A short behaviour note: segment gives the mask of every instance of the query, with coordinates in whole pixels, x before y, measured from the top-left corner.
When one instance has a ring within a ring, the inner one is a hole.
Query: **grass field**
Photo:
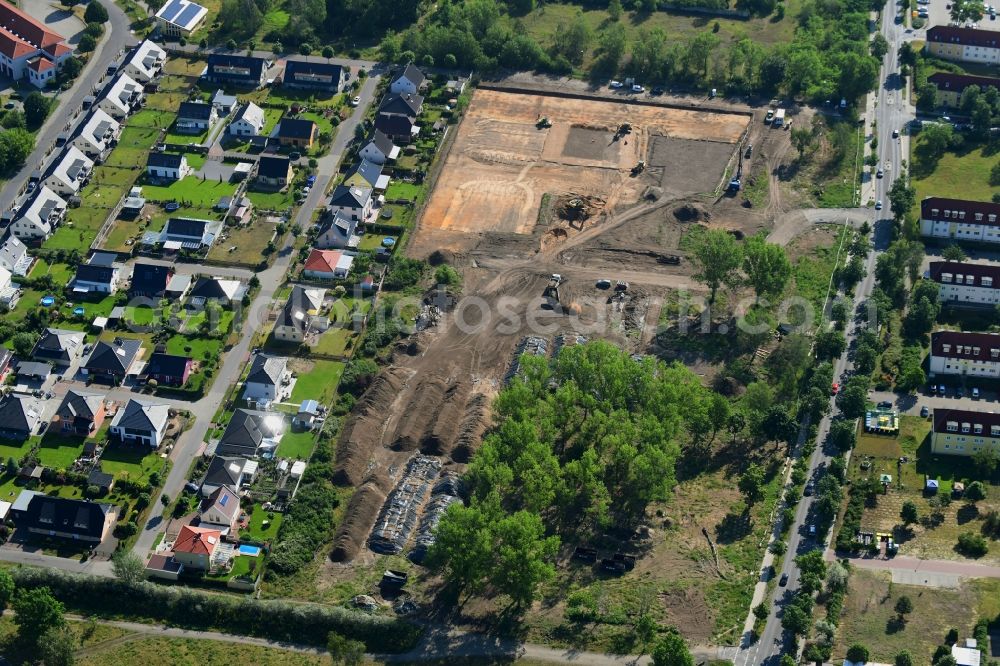
[[[289,401],[296,403],[308,399],[314,399],[322,404],[329,405],[344,368],[344,364],[339,362],[318,360],[312,362],[314,366],[307,372],[299,372]]]
[[[259,221],[247,227],[233,228],[226,228],[227,238],[218,240],[209,251],[207,256],[208,260],[241,265],[253,266],[264,260],[264,252],[273,234],[273,228]],[[233,251],[229,250],[235,247]]]
[[[412,202],[416,202],[424,192],[424,187],[401,181],[392,181],[386,190],[386,200],[391,200],[404,199]]]
[[[247,188],[246,193],[247,197],[259,211],[283,211],[293,207],[294,203],[294,185],[282,192],[264,191],[257,191]]]
[[[289,428],[282,437],[276,453],[279,457],[306,460],[310,457],[314,446],[316,433],[310,431],[302,432],[293,432]]]
[[[325,666],[330,663],[329,657],[313,655],[256,646],[236,644],[228,642],[193,639],[178,639],[154,637],[110,644],[104,649],[95,649],[78,658],[75,663],[79,666],[103,666],[110,663],[119,666],[147,666],[151,664],[170,664],[174,666],[201,666],[205,663],[250,664],[257,666]]]
[[[929,196],[946,196],[961,199],[989,201],[996,190],[989,182],[991,168],[997,163],[997,157],[993,152],[980,147],[958,153],[949,151],[935,164],[927,163],[919,158],[920,135],[911,144],[911,168],[912,182],[917,191],[916,202],[912,213],[918,216],[920,201]]]
[[[268,541],[275,538],[279,530],[283,518],[283,514],[274,512],[265,511],[260,504],[254,504],[247,530],[241,530],[241,536],[246,535],[253,539],[260,541]],[[264,521],[269,521],[267,527],[262,526]]]
[[[141,446],[122,445],[113,441],[105,450],[101,459],[102,470],[111,474],[127,474],[129,479],[135,481],[148,479],[152,472],[164,470],[165,461],[156,454]]]
[[[320,355],[337,356],[342,356],[346,353],[348,343],[356,337],[352,330],[347,328],[332,328],[332,327],[321,335],[318,342],[313,348],[313,352]]]
[[[833,654],[835,663],[839,663],[846,653],[847,647],[854,643],[862,643],[870,649],[872,662],[893,663],[895,655],[904,650],[909,651],[916,664],[929,663],[934,649],[945,642],[945,635],[951,627],[957,628],[960,638],[968,637],[975,622],[983,613],[995,608],[996,600],[1000,598],[1000,580],[968,581],[957,590],[908,586],[892,583],[889,573],[854,569],[851,574],[848,592]],[[909,597],[915,607],[904,626],[894,622],[896,601],[904,595]]]
[[[43,259],[38,259],[30,272],[29,277],[36,278],[46,275],[50,275],[56,285],[67,285],[75,274],[75,270],[67,264],[49,264]]]
[[[170,126],[174,122],[175,116],[175,112],[168,110],[164,110],[162,106],[159,105],[145,108],[131,117],[128,122],[129,126],[135,128],[151,128],[159,130]],[[160,93],[163,96],[168,94]]]
[[[359,244],[358,249],[364,251],[373,251],[379,249],[382,245],[383,240],[388,237],[398,242],[399,237],[385,234],[365,234]]]
[[[167,186],[143,184],[143,195],[147,200],[163,202],[176,201],[183,201],[194,207],[212,208],[222,196],[231,196],[236,192],[237,184],[225,182],[220,183],[216,180],[204,180],[199,176],[188,176]]]
[[[222,340],[211,338],[197,338],[180,335],[176,335],[167,340],[167,353],[179,355],[187,355],[197,360],[204,360],[207,352],[208,358],[217,357],[221,354]]]
[[[70,468],[82,450],[83,438],[66,438],[47,433],[41,440],[38,452],[40,462],[45,466],[60,469]]]

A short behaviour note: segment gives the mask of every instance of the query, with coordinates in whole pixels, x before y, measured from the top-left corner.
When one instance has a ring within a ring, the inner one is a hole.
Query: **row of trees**
[[[704,232],[695,242],[692,257],[696,270],[694,277],[705,284],[710,290],[709,302],[714,304],[719,287],[725,286],[731,288],[744,285],[753,289],[756,299],[776,298],[782,295],[792,275],[792,267],[782,246],[766,242],[764,233],[750,237],[741,245],[732,234],[722,229],[713,229]]]

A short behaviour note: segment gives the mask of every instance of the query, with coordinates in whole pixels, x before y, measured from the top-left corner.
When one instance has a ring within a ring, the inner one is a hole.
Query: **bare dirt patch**
[[[669,195],[679,196],[712,191],[718,186],[722,175],[721,167],[732,156],[733,146],[729,143],[707,140],[696,140],[664,136],[653,137],[648,163],[649,168],[655,175],[658,171],[660,187]]]

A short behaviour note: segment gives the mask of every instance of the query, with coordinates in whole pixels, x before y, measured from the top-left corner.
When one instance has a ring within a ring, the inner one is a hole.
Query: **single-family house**
[[[65,38],[51,29],[47,24],[36,19],[12,3],[3,3],[0,7],[0,73],[16,81],[25,78],[33,85],[39,88],[46,87],[66,60],[72,56],[73,49],[65,43]]]
[[[158,299],[164,297],[168,285],[173,275],[171,266],[146,263],[141,261],[134,264],[128,293],[131,298],[142,297],[153,299]]]
[[[144,570],[147,577],[152,578],[158,578],[173,581],[177,581],[184,570],[184,565],[180,562],[174,559],[172,555],[162,553],[158,553],[150,556]]]
[[[13,274],[6,268],[0,266],[0,304],[9,310],[15,307],[20,297],[21,293],[19,284],[13,282]]]
[[[141,339],[116,338],[110,342],[100,340],[96,342],[89,356],[84,361],[81,366],[83,373],[96,380],[105,381],[115,384],[121,383],[127,376],[133,372],[133,365],[140,356],[142,345]]]
[[[317,401],[312,399],[307,399],[302,402],[296,414],[292,420],[293,427],[299,428],[305,430],[312,428],[322,416],[323,411]]]
[[[425,82],[426,78],[420,69],[410,62],[402,71],[391,83],[389,89],[392,94],[417,94]]]
[[[98,294],[110,294],[117,290],[120,279],[122,265],[117,262],[117,255],[105,252],[95,252],[86,264],[78,264],[75,276],[70,286],[75,295]]]
[[[128,75],[123,73],[117,76],[97,103],[97,107],[104,111],[114,119],[123,120],[142,106],[144,99],[144,86],[133,79]]]
[[[193,368],[193,359],[186,356],[163,353],[152,353],[146,365],[145,372],[149,380],[155,380],[159,385],[174,386],[183,386],[187,383]]]
[[[348,277],[355,255],[337,250],[326,250],[312,249],[303,266],[303,274],[305,278],[320,279],[342,279]]]
[[[8,235],[6,239],[0,244],[0,266],[17,276],[23,276],[27,275],[34,261],[32,257],[28,252],[27,247],[20,239],[13,235]]]
[[[227,94],[221,89],[217,89],[211,99],[211,104],[216,108],[217,112],[220,117],[228,117],[234,111],[238,104],[238,100],[235,95]]]
[[[169,419],[169,410],[168,405],[149,403],[130,398],[126,404],[117,411],[112,421],[110,431],[111,436],[117,437],[120,441],[145,445],[155,449],[159,447],[164,437]]]
[[[416,122],[416,117],[400,113],[393,113],[379,112],[376,116],[374,126],[378,130],[382,132],[395,142],[399,142],[405,144],[409,143],[415,139],[419,133],[420,129]]]
[[[330,214],[335,216],[339,214],[348,219],[361,222],[369,221],[372,213],[374,201],[372,189],[367,187],[362,187],[342,185],[338,185],[334,190],[329,203]]]
[[[191,172],[185,155],[181,153],[152,152],[148,154],[146,170],[150,178],[175,181],[182,179]]]
[[[253,458],[276,450],[284,430],[284,417],[279,413],[237,408],[233,414],[216,448],[217,455]]]
[[[31,501],[36,496],[44,496],[44,492],[32,490],[24,489],[19,492],[10,509],[9,513],[10,517],[16,521],[20,521],[26,514]]]
[[[59,366],[68,366],[81,357],[83,352],[85,336],[82,332],[52,328],[47,328],[36,343],[31,355],[37,361],[49,362]]]
[[[164,297],[173,301],[180,302],[186,297],[191,288],[192,283],[192,279],[191,275],[185,274],[175,274],[169,279],[164,293]]]
[[[68,203],[50,189],[43,185],[37,189],[34,196],[10,226],[11,234],[25,242],[39,242],[45,240],[64,219]]]
[[[992,450],[995,455],[1000,455],[1000,414],[992,412],[939,408],[933,408],[932,418],[931,451],[935,454],[970,456],[985,451]]]
[[[208,57],[208,63],[204,76],[205,80],[212,83],[257,89],[265,84],[268,66],[264,58],[232,54],[211,53]]]
[[[218,121],[218,114],[215,106],[204,102],[197,102],[188,101],[180,103],[175,128],[178,133],[187,134],[199,134],[207,131]]]
[[[175,217],[169,218],[159,238],[169,250],[173,243],[175,249],[188,249],[197,250],[210,247],[214,242],[222,226],[222,220],[208,220],[192,218]]]
[[[46,362],[30,361],[26,360],[17,362],[16,371],[16,375],[19,380],[33,380],[43,382],[50,376],[52,369],[52,365]]]
[[[323,312],[323,306],[326,293],[326,289],[314,288],[307,288],[300,285],[294,285],[287,300],[278,317],[273,331],[275,339],[287,342],[303,342],[308,334],[314,332],[321,332],[327,330],[330,324],[329,318]]]
[[[101,543],[113,527],[116,515],[113,505],[85,500],[43,495],[36,495],[31,498],[24,515],[18,522],[18,527],[24,529],[31,533],[48,537],[54,537],[93,544]]]
[[[362,145],[359,151],[359,157],[366,160],[382,165],[397,158],[401,149],[393,144],[392,140],[384,133],[376,129],[371,134]]]
[[[173,559],[184,566],[193,569],[206,571],[210,569],[217,550],[222,540],[222,533],[217,529],[206,527],[197,527],[184,524],[173,544]]]
[[[104,394],[90,392],[72,387],[65,395],[54,415],[51,426],[54,431],[64,434],[86,437],[96,434],[103,424],[106,414]]]
[[[121,124],[100,108],[93,108],[86,120],[80,124],[71,143],[86,155],[98,163],[102,163],[112,149],[116,145],[121,133]]]
[[[921,202],[920,225],[920,232],[923,237],[992,243],[1000,243],[1000,204],[989,202],[953,199],[938,197],[928,197]]]
[[[215,455],[201,481],[200,491],[202,498],[209,498],[219,487],[226,486],[237,490],[247,483],[252,483],[257,470],[257,462],[240,457]]]
[[[384,98],[378,109],[378,113],[395,114],[400,114],[416,119],[422,111],[424,99],[422,95],[416,94],[390,94]]]
[[[208,13],[207,9],[189,0],[168,0],[157,12],[154,17],[154,22],[158,30],[164,37],[176,39],[189,36],[202,25]]]
[[[290,185],[293,179],[293,170],[291,161],[288,157],[276,156],[263,156],[259,159],[256,180],[258,184],[268,188],[275,188],[280,189]]]
[[[125,197],[119,215],[124,218],[133,219],[139,216],[142,212],[146,203],[145,199],[142,195],[142,186],[133,186]]]
[[[223,485],[215,490],[211,495],[202,502],[199,510],[200,526],[218,529],[224,535],[228,534],[235,525],[240,513],[240,499],[230,487]]]
[[[37,432],[41,416],[41,407],[35,398],[27,395],[12,393],[0,399],[0,438],[16,440],[24,440]]]
[[[332,215],[326,215],[313,244],[317,249],[333,249],[358,248],[361,238],[358,232],[358,226],[359,222],[348,218],[338,212]]]
[[[939,301],[956,306],[995,306],[1000,303],[1000,266],[993,264],[983,264],[964,262],[935,261],[930,263],[927,277],[938,284]]]
[[[262,108],[252,102],[248,102],[242,106],[234,119],[230,124],[228,130],[230,135],[241,137],[250,137],[260,135],[263,130],[265,123],[265,114]]]
[[[382,165],[368,160],[362,159],[357,163],[346,173],[342,184],[349,187],[354,187],[376,189],[382,176]]]
[[[147,39],[136,46],[128,55],[123,66],[123,71],[134,80],[144,84],[150,83],[160,75],[167,58],[165,50],[151,40]]]
[[[240,281],[214,277],[203,276],[198,278],[189,293],[189,305],[196,307],[201,307],[208,301],[215,301],[226,308],[241,300],[246,292],[246,286]]]
[[[318,129],[316,124],[313,120],[286,117],[281,119],[277,132],[277,137],[280,145],[308,150],[312,147],[317,137]]]
[[[244,384],[243,399],[261,406],[265,406],[283,397],[290,380],[290,373],[287,368],[287,359],[258,353],[254,357]]]
[[[60,196],[64,198],[77,195],[82,187],[88,183],[94,167],[94,162],[90,159],[76,146],[70,144],[60,158],[53,166],[43,181],[43,185],[47,187]]]
[[[349,70],[336,64],[317,62],[312,62],[291,58],[286,60],[282,81],[283,86],[316,90],[335,94],[343,91],[349,78]]]

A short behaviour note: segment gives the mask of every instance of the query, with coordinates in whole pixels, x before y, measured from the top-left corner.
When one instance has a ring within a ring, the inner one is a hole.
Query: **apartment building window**
[[[951,345],[949,344],[943,344],[942,347],[942,352],[945,353],[950,353],[951,349]]]
[[[974,285],[975,283],[974,281],[975,279],[973,275],[967,275],[965,278],[965,284],[968,285]]]
[[[981,280],[981,286],[986,287],[992,287],[992,278],[990,277],[982,277]]]
[[[952,274],[948,273],[942,273],[941,276],[941,281],[944,283],[951,283],[952,281]]]
[[[961,426],[961,432],[964,433],[969,433],[971,429],[971,424],[966,422],[963,422]]]
[[[958,430],[958,423],[956,422],[950,421],[946,423],[946,428],[948,432],[957,432]]]
[[[982,424],[975,424],[974,427],[974,433],[977,434],[982,434],[983,430],[983,428]]]

